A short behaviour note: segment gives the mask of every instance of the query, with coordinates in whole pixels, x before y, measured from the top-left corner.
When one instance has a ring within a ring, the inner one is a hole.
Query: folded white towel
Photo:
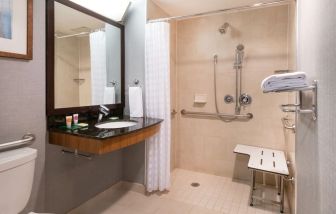
[[[130,117],[143,117],[143,105],[142,92],[142,88],[140,87],[129,87],[129,101]]]
[[[278,90],[291,89],[299,88],[308,86],[307,82],[306,81],[306,74],[303,72],[291,72],[293,73],[289,73],[272,75],[264,79],[261,84],[261,89],[265,92],[269,92]]]
[[[103,104],[115,104],[115,87],[105,87],[104,92],[104,100]]]

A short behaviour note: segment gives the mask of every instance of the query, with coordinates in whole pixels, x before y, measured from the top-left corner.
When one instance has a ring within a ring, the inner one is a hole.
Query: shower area
[[[180,18],[169,20],[170,26],[170,67],[172,124],[171,147],[171,158],[172,180],[178,183],[183,176],[187,182],[177,188],[181,192],[186,191],[185,195],[181,196],[181,200],[194,201],[216,210],[216,202],[220,199],[211,199],[193,198],[188,186],[192,184],[201,189],[204,185],[213,190],[209,194],[221,195],[220,190],[215,190],[225,187],[219,185],[221,179],[237,182],[228,187],[230,191],[221,194],[232,194],[234,190],[241,188],[241,192],[249,191],[243,186],[239,186],[240,181],[249,183],[251,175],[247,167],[248,157],[232,153],[237,144],[242,144],[284,151],[286,155],[286,159],[291,163],[289,168],[291,175],[295,177],[295,131],[291,125],[295,119],[293,114],[282,112],[278,107],[283,104],[292,103],[295,98],[292,94],[264,94],[260,88],[261,83],[264,78],[275,73],[296,70],[296,27],[295,2],[285,0],[284,3],[271,5],[266,7],[247,8],[202,16]],[[169,12],[175,11],[158,0],[148,1],[148,20],[164,19],[173,15]],[[295,182],[286,182],[286,213],[295,213]],[[261,173],[257,173],[257,182],[262,185],[277,187],[278,183],[273,175]],[[203,193],[208,194],[204,189]]]

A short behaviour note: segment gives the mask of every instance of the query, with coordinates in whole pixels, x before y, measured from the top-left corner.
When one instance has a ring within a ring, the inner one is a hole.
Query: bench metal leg
[[[281,196],[280,203],[280,212],[283,213],[284,211],[284,180],[283,176],[280,176],[281,184],[281,193],[280,198]]]
[[[253,192],[255,189],[255,185],[256,171],[254,170],[252,170],[252,177],[251,182],[250,197],[250,206],[253,206]]]
[[[278,178],[278,195],[281,195],[281,187],[282,183],[281,185],[282,182],[280,181],[282,180],[281,177],[283,177],[279,175],[277,176]]]

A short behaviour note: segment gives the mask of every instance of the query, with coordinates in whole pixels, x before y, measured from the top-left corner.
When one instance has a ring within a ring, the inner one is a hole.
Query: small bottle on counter
[[[78,125],[78,119],[79,115],[77,114],[73,114],[73,119],[74,125]]]
[[[72,125],[72,116],[66,116],[66,127],[69,129],[71,129]]]

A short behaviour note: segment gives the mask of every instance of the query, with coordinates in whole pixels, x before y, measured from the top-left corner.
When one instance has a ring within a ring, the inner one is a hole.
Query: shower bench
[[[283,151],[274,150],[257,147],[245,145],[238,144],[234,149],[234,153],[246,155],[250,156],[248,164],[248,168],[250,169],[252,173],[250,196],[250,206],[253,206],[253,200],[267,201],[276,204],[280,205],[280,212],[283,213],[284,209],[284,179],[288,177],[289,173],[285,156]],[[256,172],[261,172],[268,173],[276,175],[279,180],[278,187],[278,195],[280,195],[280,201],[267,200],[261,197],[256,196],[252,195],[255,189],[256,177]]]

